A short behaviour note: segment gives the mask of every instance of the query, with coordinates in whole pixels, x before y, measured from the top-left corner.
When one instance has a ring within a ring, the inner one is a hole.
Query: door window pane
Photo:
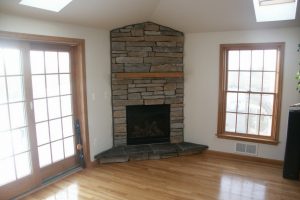
[[[64,137],[67,137],[73,135],[73,123],[72,116],[68,117],[62,118],[63,129],[63,133]]]
[[[229,92],[227,94],[227,100],[226,98],[227,103],[226,110],[229,112],[236,112],[237,102],[237,93],[233,93]]]
[[[12,143],[11,136],[10,132],[0,132],[0,160],[4,158],[5,158],[9,157],[13,155]]]
[[[65,116],[72,115],[72,104],[71,95],[66,95],[68,96],[61,96],[61,106],[62,116]]]
[[[10,116],[11,124],[11,128],[15,128],[22,127],[26,126],[25,106],[23,102],[19,103],[17,103],[9,104]]]
[[[12,49],[4,49],[4,61],[5,65],[6,75],[18,75],[22,74],[22,71],[20,59],[20,51],[19,49],[15,49],[11,48]]]
[[[73,137],[69,137],[69,138],[64,139],[64,150],[65,156],[66,158],[74,155],[74,139]]]
[[[35,118],[35,122],[37,122],[44,121],[48,119],[47,106],[46,99],[40,99],[38,100],[34,100],[34,108]]]
[[[43,74],[45,73],[44,60],[44,55],[43,51],[30,51],[30,57],[31,73],[34,74]]]
[[[47,94],[48,98],[50,96],[58,96],[59,94],[59,86],[58,75],[48,75],[46,76],[47,82]]]
[[[5,103],[7,102],[7,98],[6,85],[5,79],[4,77],[0,77],[0,104]]]
[[[68,74],[61,74],[60,77],[60,94],[63,95],[67,94],[71,94],[70,81],[70,75]]]
[[[45,52],[45,61],[46,69],[46,73],[58,73],[58,67],[57,52]]]
[[[61,116],[60,109],[60,98],[58,97],[54,97],[52,98],[48,98],[48,107],[49,115],[49,119],[59,118]]]
[[[21,129],[17,129],[12,131],[13,142],[14,152],[16,154],[30,150],[29,149],[29,140],[27,130],[27,128],[23,128]]]
[[[48,122],[46,121],[47,122],[37,123],[36,125],[36,129],[37,143],[39,146],[46,143],[49,143],[49,131]]]
[[[21,76],[15,76],[11,77],[7,77],[7,83],[9,102],[13,102],[22,101],[24,100],[23,95],[24,97],[23,88],[23,77]]]
[[[4,75],[5,74],[4,71],[4,66],[3,53],[4,53],[2,49],[0,47],[0,76]]]
[[[14,161],[13,157],[11,157],[1,160],[0,161],[0,186],[13,181],[16,180],[16,176],[15,171]]]
[[[51,143],[52,154],[52,158],[53,162],[56,162],[63,159],[64,157],[63,143],[62,140],[61,140]]]
[[[47,165],[51,164],[51,157],[50,146],[51,145],[48,144],[38,147],[39,163],[40,167],[43,167]]]
[[[30,154],[31,153],[28,152],[20,154],[15,157],[15,161],[16,167],[17,177],[20,178],[24,177],[30,174],[31,174],[31,159]]]
[[[0,120],[1,124],[0,127],[0,131],[2,131],[9,130],[10,126],[9,120],[8,107],[7,105],[0,105]]]
[[[46,91],[45,80],[45,76],[43,75],[33,75],[32,78],[32,82],[33,98],[35,99],[39,98],[43,98],[46,97]]]
[[[59,52],[59,72],[62,73],[70,73],[69,60],[69,53],[67,52]]]
[[[51,141],[54,141],[62,138],[62,132],[61,119],[55,119],[57,120],[53,120],[49,121],[50,131],[50,135]]]

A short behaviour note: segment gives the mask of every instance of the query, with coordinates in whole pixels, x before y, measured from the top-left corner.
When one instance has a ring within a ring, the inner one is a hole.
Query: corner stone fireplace
[[[143,106],[166,105],[169,107],[168,112],[168,119],[163,121],[169,129],[167,135],[164,139],[157,139],[146,141],[145,136],[140,142],[144,144],[151,143],[164,142],[178,143],[183,142],[183,112],[184,106],[183,55],[184,37],[182,32],[150,22],[131,25],[112,30],[110,34],[111,38],[111,71],[113,122],[113,136],[114,146],[125,146],[128,144],[137,144],[131,141],[132,137],[128,131],[135,128],[128,122],[128,109],[132,106]],[[139,123],[143,125],[135,129],[147,129],[147,123],[157,123],[155,120],[150,122],[145,121]]]

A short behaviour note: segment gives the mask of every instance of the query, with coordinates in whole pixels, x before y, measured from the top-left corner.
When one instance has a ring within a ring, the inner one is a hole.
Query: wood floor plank
[[[300,200],[300,182],[287,180],[282,178],[282,166],[224,158],[216,156],[212,156],[205,154],[187,156],[158,160],[136,161],[125,163],[121,163],[102,165],[96,168],[84,170],[63,179],[43,189],[24,198],[24,200],[39,200],[41,199],[54,200],[143,200],[213,200],[217,199],[224,200]]]

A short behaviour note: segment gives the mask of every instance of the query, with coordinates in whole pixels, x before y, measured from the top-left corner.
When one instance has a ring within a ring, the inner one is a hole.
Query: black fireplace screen
[[[140,144],[146,144],[155,143],[170,142],[170,104],[165,104],[163,105],[142,105],[126,106],[127,128],[127,145]]]

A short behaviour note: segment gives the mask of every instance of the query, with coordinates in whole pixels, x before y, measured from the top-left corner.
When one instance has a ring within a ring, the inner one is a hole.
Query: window
[[[282,75],[282,63],[283,59],[284,43],[264,43],[262,44],[237,44],[221,45],[220,50],[220,79],[219,100],[218,137],[233,139],[244,140],[256,142],[278,144],[278,134],[280,114]]]

